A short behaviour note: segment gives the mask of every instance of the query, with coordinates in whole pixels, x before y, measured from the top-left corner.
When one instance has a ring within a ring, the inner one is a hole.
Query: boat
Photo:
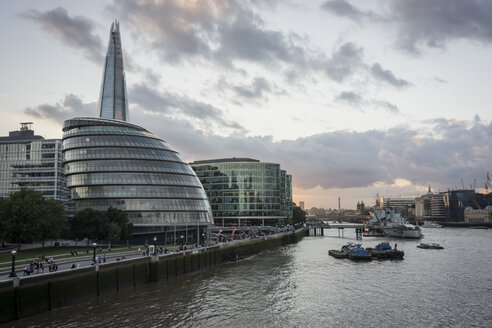
[[[437,243],[433,243],[429,244],[425,243],[421,243],[416,247],[423,249],[443,249],[445,248],[441,246]]]
[[[329,255],[334,257],[337,258],[347,258],[348,256],[348,254],[342,251],[338,250],[329,250]]]
[[[370,253],[372,257],[379,259],[403,259],[404,253],[404,252],[396,249],[396,243],[395,245],[395,249],[393,249],[389,243],[390,242],[383,242],[379,244],[373,249],[374,248],[367,248],[367,249]]]
[[[400,214],[391,209],[386,210],[384,209],[379,209],[370,213],[370,218],[366,223],[364,231],[366,235],[377,235],[384,234],[384,236],[403,238],[411,238],[418,239],[422,237],[421,231],[419,227],[414,225],[408,224],[400,215]]]
[[[443,226],[437,223],[428,221],[425,221],[423,225],[420,227],[429,228],[443,228]]]
[[[342,247],[342,252],[346,253],[348,258],[352,260],[372,260],[372,256],[365,248],[360,245],[362,244],[356,244],[350,243]]]
[[[478,225],[480,226],[472,226],[469,228],[474,229],[483,229],[487,230],[488,228],[488,226],[482,226]]]

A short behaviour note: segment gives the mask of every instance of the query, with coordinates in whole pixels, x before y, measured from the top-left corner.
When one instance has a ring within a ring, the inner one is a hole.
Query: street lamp
[[[94,243],[92,244],[93,248],[93,262],[95,265],[96,261],[96,249],[97,243]]]
[[[205,247],[205,234],[204,233],[200,234],[202,235],[202,239],[203,247]]]
[[[181,240],[181,249],[183,249],[184,243],[184,236],[182,235],[180,236]]]
[[[154,254],[152,255],[156,255],[156,248],[157,244],[156,246],[157,238],[155,235],[153,239],[154,243]]]
[[[15,257],[17,253],[16,250],[12,250],[11,252],[12,258],[12,269],[10,274],[9,277],[17,277],[15,270]]]

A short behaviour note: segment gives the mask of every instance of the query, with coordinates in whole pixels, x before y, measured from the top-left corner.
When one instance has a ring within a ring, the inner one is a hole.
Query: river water
[[[346,228],[344,239],[337,238],[337,231],[327,231],[328,237],[307,237],[297,244],[268,251],[241,261],[220,266],[214,270],[190,274],[171,283],[163,282],[142,286],[73,306],[56,310],[10,323],[5,326],[31,327],[254,327],[492,327],[492,230],[477,230],[460,228],[424,229],[422,242],[436,242],[444,246],[444,250],[424,250],[415,247],[420,241],[377,238],[364,238],[363,246],[374,247],[378,242],[387,240],[405,252],[405,260],[381,261],[359,263],[328,256],[328,249],[338,249],[347,242],[354,241],[355,235]]]

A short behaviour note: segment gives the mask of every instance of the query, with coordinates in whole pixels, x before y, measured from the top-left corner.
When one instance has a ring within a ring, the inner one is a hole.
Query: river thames
[[[215,270],[199,272],[184,276],[176,281],[150,284],[76,305],[9,323],[5,327],[175,327],[468,327],[492,327],[492,230],[479,230],[460,228],[424,229],[422,242],[436,242],[444,246],[444,250],[426,250],[415,247],[421,241],[380,238],[363,238],[363,246],[374,247],[379,241],[389,241],[405,252],[404,260],[359,263],[328,256],[328,249],[338,249],[344,244],[355,239],[353,231],[345,228],[345,239],[336,238],[337,231],[326,230],[324,237],[305,237],[300,243],[268,251],[240,261],[219,266]]]

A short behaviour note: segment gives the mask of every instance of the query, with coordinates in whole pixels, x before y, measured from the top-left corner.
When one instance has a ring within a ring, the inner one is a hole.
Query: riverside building
[[[0,197],[4,198],[8,197],[10,193],[18,191],[22,188],[28,188],[42,192],[45,197],[57,200],[66,204],[69,200],[70,196],[65,177],[63,173],[62,158],[62,142],[58,139],[45,139],[41,136],[35,135],[31,127],[32,122],[21,123],[20,131],[13,131],[9,132],[9,136],[0,137]]]
[[[194,243],[203,241],[208,226],[213,225],[212,212],[205,192],[195,173],[187,162],[167,143],[144,128],[127,122],[128,118],[127,95],[125,86],[122,54],[118,22],[111,26],[110,38],[103,77],[99,106],[101,118],[73,118],[65,121],[63,128],[63,160],[67,182],[76,211],[88,208],[103,210],[112,207],[125,211],[133,227],[133,241],[151,241],[156,237],[159,244],[188,242]]]
[[[214,217],[215,224],[220,226],[277,225],[284,225],[286,218],[291,218],[293,214],[292,201],[292,177],[280,168],[280,164],[261,162],[255,159],[245,158],[226,158],[224,159],[201,160],[191,163],[207,194]]]

